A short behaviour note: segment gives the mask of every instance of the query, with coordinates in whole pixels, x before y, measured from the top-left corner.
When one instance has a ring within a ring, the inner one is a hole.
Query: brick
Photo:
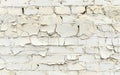
[[[63,4],[66,5],[83,5],[83,1],[77,0],[72,1],[74,0],[63,0]]]
[[[31,38],[30,36],[31,44],[34,45],[48,45],[48,38],[37,38],[36,36],[32,36]]]
[[[17,70],[16,75],[45,75],[45,72],[37,71],[18,71]]]
[[[85,49],[86,53],[94,54],[98,54],[99,52],[99,48],[97,47],[86,47]]]
[[[20,38],[14,39],[14,41],[15,45],[20,46],[26,46],[24,45],[30,44],[30,41],[29,37],[23,37],[25,38]]]
[[[67,69],[71,71],[75,71],[78,70],[76,71],[83,70],[85,69],[85,63],[77,62],[79,63],[68,63],[67,68],[69,68]]]
[[[95,62],[96,60],[95,61],[95,56],[93,55],[88,55],[87,54],[79,56],[79,61],[84,62]]]
[[[13,64],[20,63],[26,63],[30,61],[30,57],[28,56],[13,56],[7,55],[9,56],[2,56],[0,57],[6,61],[6,63],[15,63]]]
[[[100,72],[97,74],[102,75],[115,75],[114,72]]]
[[[65,38],[65,44],[63,45],[79,45],[79,39],[77,38]]]
[[[85,11],[85,7],[81,6],[77,7],[71,7],[72,11],[71,10],[72,14],[80,14],[84,12]]]
[[[10,47],[0,47],[0,54],[3,55],[10,55],[11,53]]]
[[[50,45],[59,45],[59,38],[49,38],[48,43]]]
[[[110,5],[111,4],[111,0],[110,1],[104,0],[95,0],[95,5]]]
[[[120,0],[114,0],[110,2],[113,3],[111,4],[118,6],[116,5],[120,5]]]
[[[120,73],[120,72],[115,72],[115,75],[119,75]]]
[[[86,46],[89,47],[98,47],[98,38],[96,37],[92,37],[94,38],[90,38],[86,40]]]
[[[76,23],[80,24],[78,26],[80,27],[78,28],[79,30],[78,37],[79,35],[81,39],[86,39],[93,35],[96,30],[96,28],[94,24],[93,19],[92,17],[85,15],[83,15],[79,17],[76,21]],[[84,19],[83,20],[83,18],[84,18]]]
[[[55,29],[56,26],[54,24],[51,24],[47,25],[42,25],[40,28],[41,31],[44,32],[48,32],[46,33],[50,34],[54,33]]]
[[[10,1],[12,0],[6,0],[8,1],[3,0],[2,2],[1,0],[1,5],[0,6],[9,7],[7,6],[12,7],[19,7],[28,6],[28,0],[13,0],[13,2]]]
[[[8,14],[15,15],[22,15],[22,8],[7,8]]]
[[[8,63],[7,65],[6,63],[6,67],[8,70],[17,71],[27,71],[30,70],[28,71],[32,70],[30,71],[37,69],[37,66],[38,65],[29,63],[25,64],[12,64]]]
[[[58,14],[70,14],[71,12],[70,13],[70,8],[68,7],[55,7],[55,12]]]
[[[86,65],[86,69],[90,71],[99,71],[99,63],[97,62],[87,62]]]
[[[54,55],[52,56],[48,56],[44,58],[40,56],[33,56],[33,63],[40,64],[40,63],[48,65],[60,64],[64,64],[65,63],[64,56],[60,55]],[[41,62],[41,60],[42,60],[42,61]]]
[[[5,67],[5,61],[2,59],[0,59],[0,69],[4,69]]]
[[[53,8],[51,7],[39,7],[39,12],[37,13],[43,15],[46,14],[53,14]]]
[[[15,72],[12,71],[2,70],[0,71],[0,75],[15,75]]]
[[[112,19],[109,18],[109,17],[101,15],[96,15],[98,16],[94,16],[94,23],[97,25],[108,24],[112,24]],[[107,26],[106,25],[106,27],[107,27]]]
[[[10,46],[10,39],[6,38],[1,38],[0,41],[0,45],[3,46]]]
[[[28,8],[24,8],[24,14],[27,15],[34,15],[38,14],[38,9],[34,7],[26,7]]]
[[[102,14],[103,16],[104,12],[102,9],[104,8],[100,6],[88,6],[87,9],[87,13],[90,14]]]
[[[98,73],[97,72],[89,71],[79,71],[79,75],[98,75]]]
[[[66,37],[75,36],[77,33],[77,27],[75,26],[70,25],[72,24],[65,24],[61,25],[58,25],[56,29],[56,32],[62,37]],[[67,31],[67,32],[66,33],[66,31]]]
[[[79,74],[75,71],[69,71],[71,72],[66,71],[68,72],[64,71],[48,71],[48,75],[57,75],[55,74],[60,75],[74,75],[72,74],[76,75]]]
[[[50,71],[55,70],[53,65],[40,64],[39,65],[38,70],[41,71]]]
[[[73,52],[69,50],[64,47],[50,47],[48,48],[49,52],[49,53],[53,54],[51,53],[56,54],[65,54],[63,53],[67,54],[65,53],[71,53]]]
[[[2,21],[2,23],[10,25],[10,23],[15,22],[16,21],[16,17],[14,15],[6,14],[1,14],[0,17],[0,21]]]
[[[6,31],[8,28],[9,27],[5,24],[2,24],[1,27],[1,31]]]
[[[99,70],[102,71],[106,72],[112,70],[114,67],[115,63],[110,61],[103,61],[100,63]]]
[[[52,54],[80,54],[84,53],[82,47],[80,46],[72,46],[60,47],[56,47],[52,46],[54,47],[49,47],[48,49],[49,51],[47,52],[50,52]]]
[[[0,8],[0,14],[6,14],[7,13],[7,9],[5,8]]]
[[[60,6],[60,1],[58,0],[52,0],[54,1],[48,0],[43,0],[45,1],[39,0],[36,0],[28,2],[31,4],[29,5],[40,6]]]
[[[52,23],[52,25],[56,24],[60,24],[61,22],[61,20],[59,16],[54,14],[52,15],[42,15],[40,18],[40,24],[45,25],[51,25]]]
[[[30,35],[36,35],[39,31],[39,25],[35,24],[28,24],[24,25],[21,29],[22,30],[25,32],[26,32]]]
[[[71,54],[67,55],[66,54],[65,59],[69,61],[73,61],[78,59],[78,55],[76,54],[72,54],[70,55]]]
[[[120,10],[119,6],[104,6],[104,11],[106,12],[106,16],[111,17],[116,17],[116,16],[120,15],[120,14],[119,14]]]
[[[72,15],[73,16],[67,15],[63,15],[62,17],[63,23],[67,24],[71,23],[69,24],[75,23],[75,21],[76,17]]]
[[[105,47],[100,47],[99,50],[100,48],[100,52],[101,58],[107,59],[106,58],[110,57],[110,55],[111,55],[115,52],[111,51]]]

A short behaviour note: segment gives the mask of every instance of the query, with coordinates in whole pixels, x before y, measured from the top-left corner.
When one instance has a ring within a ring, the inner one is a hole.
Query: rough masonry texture
[[[0,0],[0,75],[120,75],[120,0]]]

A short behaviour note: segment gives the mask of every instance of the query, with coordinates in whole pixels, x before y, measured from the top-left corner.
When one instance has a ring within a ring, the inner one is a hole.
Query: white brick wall
[[[0,75],[120,75],[120,35],[120,0],[0,0]]]

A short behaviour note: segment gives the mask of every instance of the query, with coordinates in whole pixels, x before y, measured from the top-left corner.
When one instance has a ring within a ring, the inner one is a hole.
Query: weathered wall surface
[[[120,75],[120,0],[0,0],[0,75]]]

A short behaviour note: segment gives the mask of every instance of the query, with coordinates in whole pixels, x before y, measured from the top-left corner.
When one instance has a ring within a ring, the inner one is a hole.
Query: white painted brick
[[[81,0],[82,1],[78,0],[73,0],[75,1],[71,0],[63,0],[63,4],[66,5],[83,5],[83,1]]]
[[[48,44],[51,45],[59,45],[59,38],[49,38]]]
[[[0,38],[0,45],[3,46],[10,46],[10,42],[11,40],[7,38]]]
[[[99,48],[97,47],[86,47],[85,49],[86,53],[89,53],[94,54],[94,53],[98,54],[99,52]]]
[[[69,50],[64,47],[49,47],[49,49],[48,49],[50,53],[59,54],[65,54],[63,53],[67,54],[65,53],[71,53],[73,52]]]
[[[86,65],[87,70],[94,71],[99,71],[99,63],[97,62],[87,62]]]
[[[45,25],[43,24],[47,25],[45,24],[49,25],[60,24],[61,22],[61,20],[59,16],[54,14],[52,15],[42,15],[40,18],[40,24],[41,24]]]
[[[76,6],[80,5],[78,6],[89,5],[93,5],[94,4],[94,0],[73,0],[75,1],[71,0],[63,0],[63,4],[66,5],[71,5]]]
[[[30,23],[32,24],[27,24],[22,27],[21,30],[23,30],[23,31],[28,33],[26,34],[32,35],[36,35],[39,31],[39,25],[38,24],[34,24]],[[33,22],[35,21],[29,20]],[[29,22],[29,21],[28,20],[28,22]]]
[[[79,56],[79,61],[86,62],[95,62],[95,56],[93,55],[89,55],[86,54]]]
[[[102,75],[115,75],[114,72],[100,72],[97,74]]]
[[[61,17],[64,19],[62,20],[64,21],[62,22],[68,24],[66,23],[70,24],[68,23],[74,23],[76,18],[74,17],[76,16],[65,15]]]
[[[77,34],[77,27],[75,26],[70,25],[72,24],[64,24],[62,25],[58,25],[56,31],[61,37],[66,37],[73,36]],[[67,29],[67,33],[66,31]]]
[[[55,12],[58,14],[70,14],[70,8],[68,7],[55,7]]]
[[[80,70],[79,75],[98,75],[98,73],[97,72],[87,71],[81,71]]]
[[[48,38],[39,38],[35,36],[34,36],[30,37],[30,38],[32,45],[48,45]]]
[[[77,54],[81,53],[82,55],[83,51],[83,50],[81,46],[68,46],[64,47],[49,47],[48,49],[49,51],[48,52],[55,54],[76,54],[79,53]]]
[[[0,75],[119,75],[120,65],[119,60],[120,62],[120,41],[119,37],[120,27],[120,0],[1,0],[0,3]]]
[[[0,8],[0,14],[6,14],[7,13],[7,9],[5,8]]]
[[[22,15],[22,8],[7,8],[8,14],[15,15]]]
[[[120,72],[115,72],[115,75],[119,75],[120,73]]]
[[[41,64],[37,64],[39,65],[38,70],[41,71],[47,71],[45,70],[49,71],[52,70],[50,71],[54,70],[54,66],[52,65]]]
[[[85,11],[85,7],[81,6],[79,7],[71,7],[72,11],[72,14],[80,14],[84,12]]]
[[[0,69],[4,69],[6,67],[5,62],[3,59],[0,59]]]
[[[50,65],[59,64],[64,64],[65,63],[64,56],[62,55],[55,55],[51,56],[48,56],[44,58],[40,56],[33,56],[33,63],[38,63],[39,64],[40,63],[44,64],[48,65],[46,64]],[[42,61],[41,62],[41,60],[42,60]]]
[[[77,38],[65,38],[65,44],[63,45],[79,45],[79,39]]]
[[[48,75],[57,75],[55,74],[60,75],[74,75],[72,74],[76,75],[79,74],[77,72],[73,71],[68,72],[64,71],[48,71]]]
[[[26,63],[30,61],[30,57],[26,56],[13,56],[7,55],[9,56],[1,56],[1,58],[5,60],[6,63],[15,63],[13,64],[18,63]]]
[[[22,46],[26,46],[24,45],[30,44],[30,40],[29,37],[24,37],[26,38],[20,38],[14,39],[14,40],[15,45]]]
[[[69,55],[71,54],[65,56],[66,61],[67,60],[71,60],[69,61],[76,60],[78,59],[78,55],[74,54]]]
[[[86,46],[89,47],[98,47],[98,39],[95,37],[91,38],[90,37],[87,41],[86,39]]]
[[[37,69],[37,65],[36,64],[32,64],[26,63],[28,64],[7,64],[6,67],[9,71],[10,70],[14,71],[15,70],[20,71],[24,71],[33,70]]]
[[[107,59],[105,58],[107,58],[115,52],[111,51],[105,47],[100,47],[99,50],[100,48],[100,52],[101,58]]]
[[[0,75],[15,75],[15,72],[11,71],[8,71],[4,69],[5,70],[1,70],[0,72]]]
[[[45,75],[45,72],[37,71],[18,71],[17,70],[16,75]]]
[[[79,62],[77,63],[68,63],[67,67],[69,71],[70,70],[74,71],[78,70],[82,70],[86,69],[85,66],[86,66],[85,63]]]
[[[111,0],[110,1],[104,0],[95,0],[95,5],[110,5],[111,4]]]
[[[29,8],[24,8],[24,14],[27,15],[33,15],[38,14],[38,9],[34,7],[27,7]]]
[[[39,7],[39,12],[37,13],[43,15],[46,14],[53,14],[53,8],[51,7]]]
[[[120,0],[115,0],[111,1],[112,4],[115,5],[120,5]]]
[[[66,48],[71,51],[74,51],[74,53],[79,54],[83,54],[84,52],[84,46],[67,46]]]
[[[87,13],[90,14],[94,14],[92,13],[97,14],[104,14],[103,9],[102,11],[103,7],[99,6],[88,6],[87,9]]]
[[[60,1],[58,0],[43,0],[45,1],[41,0],[33,0],[35,1],[30,1],[30,5],[39,6],[60,6]]]
[[[1,6],[8,7],[8,6],[13,7],[19,7],[28,6],[28,1],[30,0],[12,0],[14,1],[9,0],[5,1],[6,0],[2,0],[1,3],[0,7]]]
[[[57,27],[53,24],[49,24],[51,25],[45,25],[44,27],[44,25],[40,27],[40,30],[44,32],[46,32],[50,34],[51,34],[55,31],[55,27]],[[46,23],[47,23],[47,22],[46,21]]]
[[[108,61],[103,61],[100,63],[99,70],[102,71],[109,71],[113,69],[115,64],[114,62]]]
[[[6,31],[8,29],[8,25],[6,24],[2,24],[1,27],[1,31]]]
[[[3,55],[7,55],[11,54],[10,47],[0,47],[0,54]]]

